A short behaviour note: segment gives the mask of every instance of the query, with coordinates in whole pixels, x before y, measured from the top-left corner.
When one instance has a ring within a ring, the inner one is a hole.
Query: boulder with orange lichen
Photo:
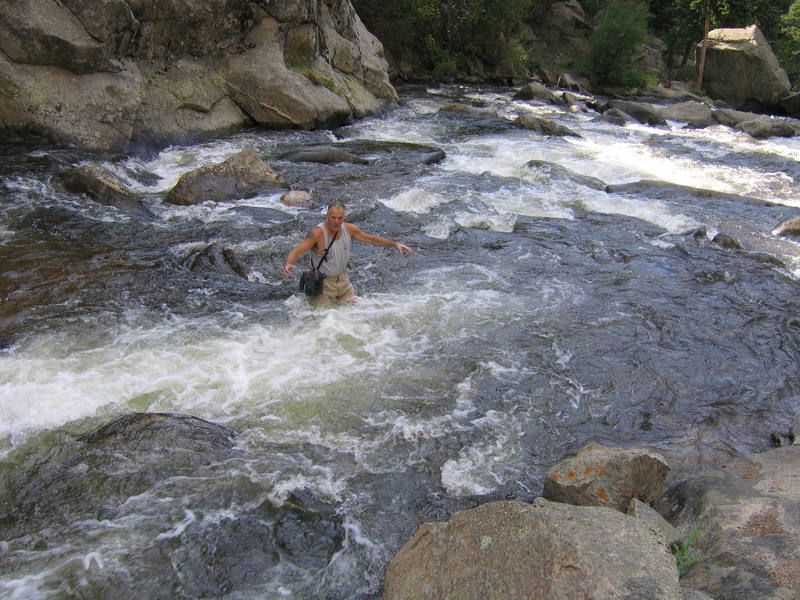
[[[576,456],[568,458],[551,468],[544,485],[543,496],[550,500],[576,505],[591,506],[608,506],[625,513],[633,497],[651,505],[658,499],[666,488],[664,482],[670,467],[660,455],[640,449],[624,449],[592,444],[582,449]]]

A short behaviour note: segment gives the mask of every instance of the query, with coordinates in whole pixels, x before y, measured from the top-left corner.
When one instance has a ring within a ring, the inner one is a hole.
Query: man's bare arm
[[[323,234],[319,227],[313,227],[308,233],[305,239],[302,241],[289,252],[283,270],[284,278],[288,278],[291,271],[295,269],[295,263],[305,252],[313,248]]]
[[[385,237],[380,236],[363,232],[359,227],[351,223],[347,223],[346,225],[350,234],[355,240],[364,242],[383,247],[393,247],[401,253],[406,253],[410,254],[414,252],[411,248]]]

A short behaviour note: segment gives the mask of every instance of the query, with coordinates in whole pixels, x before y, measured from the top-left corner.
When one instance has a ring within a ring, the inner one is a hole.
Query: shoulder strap
[[[313,259],[312,262],[312,270],[318,270],[326,259],[329,251],[332,245],[335,241],[338,235],[339,231],[337,230],[327,247],[318,264],[316,268],[313,265]],[[344,224],[341,225],[344,226]]]

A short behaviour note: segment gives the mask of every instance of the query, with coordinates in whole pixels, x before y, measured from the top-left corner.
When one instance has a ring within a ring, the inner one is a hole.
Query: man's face
[[[331,232],[336,232],[340,229],[345,218],[345,212],[342,208],[333,206],[329,209],[327,215],[327,223]]]

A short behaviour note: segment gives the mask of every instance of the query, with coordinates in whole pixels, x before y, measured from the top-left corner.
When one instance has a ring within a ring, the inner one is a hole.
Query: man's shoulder
[[[321,225],[314,225],[309,231],[309,236],[318,237],[316,236],[324,235],[324,233]]]

